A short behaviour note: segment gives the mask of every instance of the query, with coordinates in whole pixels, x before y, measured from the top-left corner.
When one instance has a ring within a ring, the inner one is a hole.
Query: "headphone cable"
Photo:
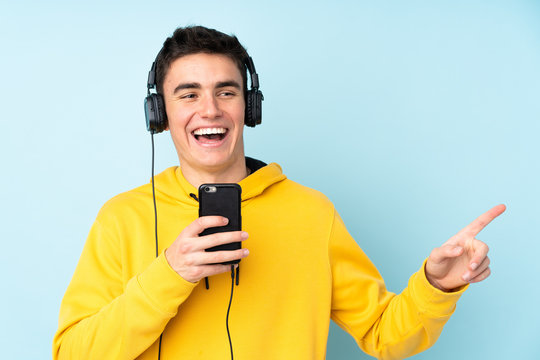
[[[154,145],[154,137],[153,139],[154,132],[151,132],[152,155],[151,160],[152,164],[151,165],[151,172],[152,192],[153,200],[154,212],[155,234],[155,251],[156,259],[159,255],[158,250],[158,237],[157,216],[157,209],[155,193],[154,178],[154,160],[155,156]]]
[[[155,193],[154,176],[154,161],[155,157],[154,140],[154,131],[150,131],[151,137],[152,153],[151,160],[151,175],[152,191],[154,211],[155,235],[155,253],[157,258],[159,254],[158,239],[157,213],[157,209]],[[158,356],[158,360],[160,360],[161,348],[163,333],[161,333],[159,339]]]
[[[229,343],[230,349],[231,360],[234,360],[233,349],[230,332],[229,329],[229,315],[233,297],[233,293],[235,281],[235,271],[234,264],[231,264],[231,291],[230,298],[227,311],[226,320],[226,326]]]

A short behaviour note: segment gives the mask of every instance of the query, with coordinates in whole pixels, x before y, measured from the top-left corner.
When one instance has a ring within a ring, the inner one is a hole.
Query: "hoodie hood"
[[[190,194],[198,195],[198,190],[186,180],[179,166],[175,166],[167,169],[155,177],[155,182],[156,196],[168,198],[171,202],[179,202],[190,206],[199,207],[198,203]],[[276,163],[271,163],[258,169],[242,180],[238,183],[242,189],[241,198],[243,202],[259,195],[274,184],[287,178],[282,172],[281,167]]]

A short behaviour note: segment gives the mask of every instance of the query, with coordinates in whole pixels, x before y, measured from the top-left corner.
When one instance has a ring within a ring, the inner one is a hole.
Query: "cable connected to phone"
[[[235,271],[234,264],[232,264],[231,267],[231,291],[230,298],[227,311],[226,320],[226,326],[227,332],[230,348],[231,360],[235,359],[234,358],[232,341],[231,339],[229,327],[229,315],[233,297],[233,292],[235,284]]]

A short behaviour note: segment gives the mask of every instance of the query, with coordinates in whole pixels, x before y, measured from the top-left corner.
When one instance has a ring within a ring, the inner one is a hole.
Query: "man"
[[[323,194],[288,180],[277,164],[267,164],[245,157],[243,139],[246,104],[248,54],[235,37],[202,27],[179,28],[165,43],[156,61],[156,89],[163,97],[167,120],[164,128],[170,131],[181,166],[169,168],[155,178],[159,242],[154,242],[154,213],[151,183],[116,196],[103,206],[91,230],[80,260],[62,303],[58,330],[53,343],[53,358],[58,359],[86,358],[99,359],[228,359],[230,349],[224,322],[231,289],[230,266],[212,264],[241,259],[241,281],[235,289],[229,320],[234,354],[237,359],[324,359],[330,318],[351,334],[364,351],[379,358],[398,359],[422,351],[434,343],[468,283],[483,281],[490,273],[487,246],[473,237],[505,209],[502,204],[488,211],[432,253],[417,273],[413,274],[406,289],[398,295],[388,292],[378,271],[348,233],[333,206]],[[239,183],[242,188],[242,209],[243,231],[198,236],[204,229],[224,225],[228,220],[218,216],[198,217],[197,187],[204,183]],[[206,252],[206,248],[237,241],[243,242],[243,250]],[[200,280],[210,276],[210,289]]]

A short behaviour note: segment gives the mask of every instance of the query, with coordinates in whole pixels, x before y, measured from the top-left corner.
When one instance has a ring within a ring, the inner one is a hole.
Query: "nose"
[[[219,105],[218,101],[214,95],[208,95],[203,98],[201,102],[201,106],[199,112],[200,116],[203,118],[213,119],[222,116],[222,112]]]

